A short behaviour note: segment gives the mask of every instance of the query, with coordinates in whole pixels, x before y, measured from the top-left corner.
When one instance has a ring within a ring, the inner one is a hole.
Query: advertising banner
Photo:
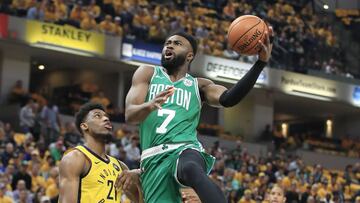
[[[56,25],[51,23],[47,23],[29,20],[28,19],[26,26],[26,41],[30,43],[40,43],[54,45],[73,49],[88,52],[95,53],[100,55],[104,55],[104,35],[99,33],[91,32],[75,28],[71,26],[65,25]]]
[[[132,60],[142,62],[149,63],[155,65],[160,65],[161,63],[161,57],[162,45],[143,42],[144,41],[134,40],[124,39],[122,46],[122,59],[128,60]]]
[[[197,56],[196,60],[192,63],[191,68],[192,71],[201,75],[204,77],[207,77],[214,80],[225,82],[234,83],[241,79],[250,69],[252,66],[252,64],[242,62],[213,56],[204,55],[202,56]],[[255,84],[259,84],[266,85],[268,82],[268,69],[264,69],[261,73]]]

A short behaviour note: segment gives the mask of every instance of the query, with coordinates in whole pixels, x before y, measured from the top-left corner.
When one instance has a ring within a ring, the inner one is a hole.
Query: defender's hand
[[[131,186],[140,184],[140,173],[141,173],[140,169],[135,169],[131,170],[125,170],[120,174],[118,176],[115,183],[115,187],[117,190],[121,189],[124,191],[126,191],[131,188]]]

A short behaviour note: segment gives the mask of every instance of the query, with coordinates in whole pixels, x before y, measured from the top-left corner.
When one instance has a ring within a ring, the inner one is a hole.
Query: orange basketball
[[[230,48],[239,53],[243,55],[253,55],[257,54],[261,47],[258,41],[260,40],[264,43],[265,35],[265,31],[268,31],[268,27],[264,21],[258,17],[253,15],[243,15],[234,20],[231,24],[228,30],[228,44]]]

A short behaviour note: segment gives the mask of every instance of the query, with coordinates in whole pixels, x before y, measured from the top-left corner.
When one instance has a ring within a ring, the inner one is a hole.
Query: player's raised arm
[[[159,93],[153,100],[146,102],[145,101],[151,78],[154,72],[154,68],[149,66],[140,66],[136,71],[133,76],[132,81],[132,85],[126,97],[126,101],[125,118],[127,123],[133,124],[137,124],[141,122],[148,116],[150,112],[157,108],[161,108],[161,104],[163,104],[166,100],[173,92],[173,88],[169,88]]]
[[[74,150],[67,154],[63,157],[60,163],[59,172],[60,182],[60,186],[59,203],[73,203],[78,201],[78,194],[80,177],[84,169],[85,163],[85,157],[79,152],[80,151]]]
[[[258,54],[259,59],[245,75],[242,79],[237,82],[233,87],[228,90],[224,86],[214,84],[213,82],[207,79],[202,78],[198,78],[199,85],[200,91],[202,95],[205,102],[212,106],[216,106],[231,107],[239,103],[247,94],[253,87],[258,77],[263,69],[266,65],[270,58],[272,49],[272,43],[270,43],[269,35],[266,31],[266,37],[265,44],[260,41],[258,42],[261,44],[261,48]],[[272,33],[272,29],[273,28],[269,27],[269,32]]]

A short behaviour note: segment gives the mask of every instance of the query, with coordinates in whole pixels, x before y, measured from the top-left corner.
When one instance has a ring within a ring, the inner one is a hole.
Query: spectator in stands
[[[104,13],[108,15],[113,16],[115,15],[115,11],[113,5],[113,1],[111,0],[103,0],[103,2],[102,9],[101,9]]]
[[[356,175],[353,170],[353,166],[351,165],[347,165],[345,169],[345,173],[344,176],[346,183],[350,184],[352,183],[356,184],[360,184],[359,180],[357,180],[358,178],[357,179]]]
[[[130,144],[131,144],[131,136],[132,136],[130,132],[128,130],[124,129],[123,130],[125,134],[125,136],[121,138],[121,143],[123,148],[124,146],[124,148]]]
[[[46,184],[45,179],[40,173],[40,163],[33,163],[32,166],[31,173],[32,181],[32,185],[31,192],[35,192],[41,188],[42,187],[46,187],[45,182]]]
[[[99,103],[103,105],[104,107],[108,107],[110,103],[110,100],[106,97],[105,96],[104,92],[102,91],[100,91],[94,95],[91,99],[90,101],[94,103]]]
[[[285,193],[283,189],[277,185],[275,185],[275,187],[274,185],[270,191],[268,201],[269,199],[269,203],[279,203],[292,202],[290,201],[286,198],[284,193]]]
[[[45,8],[44,21],[47,22],[53,23],[57,22],[58,19],[57,19],[55,3],[53,1],[49,1],[46,6]]]
[[[99,22],[99,18],[101,13],[101,8],[96,4],[96,0],[91,0],[90,4],[87,9],[88,13],[88,15],[94,19],[96,19],[97,22]]]
[[[28,165],[28,161],[23,160],[22,162],[21,160],[20,166],[18,172],[13,175],[12,184],[11,182],[11,186],[14,190],[15,188],[19,189],[18,187],[20,183],[20,188],[22,189],[26,187],[27,190],[31,190],[32,184],[32,179],[30,175],[29,175],[27,171]],[[20,181],[23,180],[23,182]]]
[[[320,182],[323,176],[323,168],[320,164],[316,164],[313,171],[312,176],[314,177],[314,181],[316,182]]]
[[[118,16],[117,15],[114,19],[114,25],[115,25],[114,29],[114,33],[117,37],[118,36],[122,37],[124,32],[122,27],[121,24],[121,18]]]
[[[27,10],[28,8],[25,0],[18,0],[16,1],[12,1],[12,3],[11,7],[14,12],[15,10],[15,14],[19,17],[25,17],[27,13]]]
[[[80,27],[80,28],[84,30],[95,31],[98,29],[98,26],[93,15],[89,13],[85,13],[84,16],[85,17],[81,20]]]
[[[12,203],[14,202],[13,198],[7,195],[6,194],[6,185],[4,183],[0,183],[0,202],[3,203]]]
[[[44,19],[44,11],[42,7],[42,3],[41,2],[37,2],[36,1],[35,6],[31,7],[27,12],[27,18],[33,20],[39,20],[43,21]]]
[[[68,22],[68,7],[64,2],[63,0],[56,0],[55,3],[56,14],[57,24],[63,25],[64,24]]]
[[[62,156],[66,149],[65,148],[63,144],[63,142],[60,138],[58,141],[51,144],[50,145],[49,147],[50,153],[52,157],[55,161],[55,162],[60,161]]]
[[[242,197],[238,203],[255,203],[255,201],[252,197],[252,193],[250,189],[248,189],[244,191],[244,196]]]
[[[33,203],[32,197],[32,193],[31,193],[27,190],[21,190],[19,194],[19,201],[17,202],[22,203]]]
[[[17,80],[15,84],[11,91],[9,99],[10,104],[11,103],[21,103],[25,101],[23,100],[27,98],[27,92],[23,87],[23,82],[21,80]]]
[[[287,188],[288,191],[287,191],[285,196],[287,201],[290,202],[294,203],[298,203],[300,201],[299,196],[299,192],[297,187],[298,187],[296,182],[292,182],[290,188]],[[284,188],[286,188],[285,186]]]
[[[3,165],[6,168],[7,167],[10,160],[11,159],[14,157],[14,145],[11,143],[7,143],[6,146],[5,150],[1,155],[1,161]]]
[[[236,148],[231,151],[231,153],[234,157],[241,156],[242,154],[242,142],[241,140],[237,140],[236,143]]]
[[[25,181],[23,180],[19,180],[17,183],[16,189],[13,193],[14,200],[17,202],[22,203],[31,203],[32,201],[31,197],[28,194],[28,190],[25,186]]]
[[[5,123],[4,128],[5,138],[5,142],[7,143],[9,142],[13,144],[14,145],[16,145],[16,143],[14,139],[14,132],[10,123]]]
[[[164,39],[161,31],[162,31],[163,28],[161,26],[161,22],[157,21],[154,21],[150,26],[148,35],[148,39],[150,42],[159,43]]]
[[[19,116],[20,124],[24,133],[28,133],[33,131],[33,128],[35,124],[35,118],[34,107],[34,103],[32,99],[31,98],[27,98],[26,105],[21,108]]]
[[[131,170],[132,169],[139,167],[140,159],[140,151],[138,147],[139,142],[137,137],[135,136],[134,135],[131,139],[131,144],[127,145],[124,149],[126,153],[127,160],[128,166]]]
[[[61,122],[58,108],[53,101],[52,101],[47,104],[49,105],[44,106],[41,112],[41,117],[43,125],[42,127],[43,129],[43,135],[45,140],[45,144],[48,145],[53,142],[56,141],[60,134],[61,124]]]
[[[139,12],[134,15],[132,23],[133,30],[135,35],[141,39],[146,39],[148,31],[149,31],[149,27],[152,23],[153,22],[152,17],[149,13],[147,9],[141,9]]]
[[[76,27],[80,27],[80,22],[82,21],[86,14],[85,9],[83,9],[82,2],[77,2],[74,6],[70,14],[69,20],[68,23]]]
[[[47,185],[45,194],[47,194],[45,195],[51,199],[51,202],[58,202],[59,190],[59,171],[58,167],[54,167],[52,170],[51,176],[54,181],[54,182]]]
[[[233,2],[232,1],[228,1],[227,5],[223,8],[223,12],[225,19],[231,20],[235,19],[236,15],[235,9],[236,9]]]
[[[115,25],[112,20],[112,16],[110,15],[106,15],[104,20],[100,23],[99,28],[101,32],[107,34],[111,34],[111,35],[115,33]]]
[[[65,124],[65,128],[64,141],[64,145],[68,150],[68,148],[72,148],[76,146],[81,143],[81,137],[79,133],[77,132],[76,127],[74,122],[69,122]]]

